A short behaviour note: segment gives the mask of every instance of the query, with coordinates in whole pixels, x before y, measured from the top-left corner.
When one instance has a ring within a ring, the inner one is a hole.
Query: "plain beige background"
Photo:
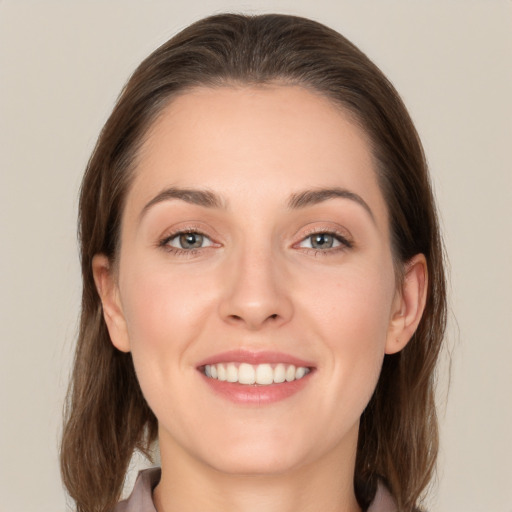
[[[79,304],[80,285],[75,233],[77,197],[81,175],[90,151],[123,83],[142,58],[182,27],[205,15],[226,10],[249,12],[275,11],[310,16],[340,31],[369,54],[394,83],[410,110],[425,145],[437,194],[451,264],[453,316],[447,341],[454,350],[451,388],[445,409],[447,366],[441,371],[441,410],[442,444],[438,484],[429,500],[431,512],[512,512],[512,173],[510,168],[512,139],[512,0],[358,1],[328,0],[176,1],[0,1],[0,261],[0,512],[63,511],[67,505],[60,481],[57,458],[62,405],[73,349]]]

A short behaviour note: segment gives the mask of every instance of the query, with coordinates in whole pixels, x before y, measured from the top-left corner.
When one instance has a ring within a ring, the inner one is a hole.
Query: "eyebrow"
[[[219,209],[226,209],[227,203],[221,196],[214,192],[208,190],[173,187],[169,187],[161,192],[147,203],[141,211],[140,217],[141,219],[151,207],[159,203],[170,200],[177,199],[192,204],[208,208]],[[335,188],[326,188],[310,189],[295,193],[291,195],[288,201],[288,208],[293,209],[300,209],[319,204],[330,199],[337,198],[347,199],[355,202],[364,208],[375,224],[375,218],[371,209],[361,196],[344,188],[333,187]]]
[[[294,209],[300,209],[309,206],[315,205],[334,198],[339,198],[351,200],[363,207],[370,216],[373,222],[375,223],[375,217],[370,207],[362,197],[355,193],[343,188],[334,187],[336,188],[323,188],[311,190],[307,190],[292,194],[288,203],[289,208]]]
[[[214,208],[218,209],[225,208],[225,203],[220,196],[213,192],[207,190],[170,187],[161,192],[147,203],[141,211],[140,218],[142,218],[149,209],[156,204],[169,200],[178,199],[186,202],[192,204],[208,208]]]

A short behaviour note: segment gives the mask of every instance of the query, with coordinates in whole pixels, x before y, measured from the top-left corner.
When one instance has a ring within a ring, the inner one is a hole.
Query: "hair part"
[[[442,244],[425,157],[417,132],[397,92],[376,66],[353,44],[330,28],[304,18],[273,14],[253,16],[222,14],[199,20],[168,41],[141,63],[124,88],[113,111],[101,133],[86,170],[82,184],[79,208],[79,232],[83,286],[81,319],[61,449],[61,469],[64,482],[79,512],[107,512],[117,503],[131,456],[135,448],[147,453],[157,434],[157,421],[141,393],[130,354],[121,353],[112,345],[103,319],[101,303],[92,275],[92,259],[95,254],[106,254],[114,266],[120,243],[121,220],[125,201],[136,167],[138,153],[151,126],[170,100],[194,88],[233,85],[294,84],[322,94],[351,114],[367,134],[376,163],[377,177],[388,208],[396,277],[402,277],[405,263],[417,253],[425,254],[429,279],[425,311],[416,333],[402,352],[386,356],[377,387],[361,418],[354,483],[357,500],[364,511],[374,498],[379,478],[384,481],[397,501],[399,512],[413,511],[432,476],[438,449],[438,430],[434,397],[435,367],[446,325],[446,294]]]

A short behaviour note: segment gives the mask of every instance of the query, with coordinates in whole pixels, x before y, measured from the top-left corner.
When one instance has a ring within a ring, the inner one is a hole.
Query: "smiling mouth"
[[[245,363],[226,362],[228,363],[208,364],[203,366],[201,370],[207,378],[230,383],[235,383],[247,385],[255,385],[266,386],[299,380],[311,372],[311,368],[308,367],[282,363],[272,364],[265,363],[256,365]]]

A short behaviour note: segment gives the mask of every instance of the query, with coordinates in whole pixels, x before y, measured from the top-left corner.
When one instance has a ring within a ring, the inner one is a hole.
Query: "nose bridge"
[[[241,324],[252,330],[260,328],[268,323],[279,324],[285,323],[291,317],[293,310],[289,291],[286,286],[284,277],[285,271],[278,251],[272,247],[271,239],[257,243],[253,239],[235,248],[226,262],[228,269],[228,277],[225,283],[226,288],[220,307],[220,311],[224,320],[232,323]]]

